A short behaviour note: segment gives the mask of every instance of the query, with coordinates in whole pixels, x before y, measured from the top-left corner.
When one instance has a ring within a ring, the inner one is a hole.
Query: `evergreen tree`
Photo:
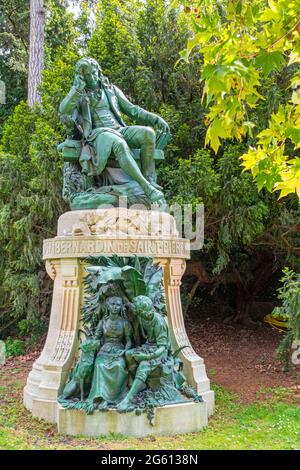
[[[62,47],[59,41],[55,44],[56,52],[52,51],[52,55],[47,57],[50,67],[43,72],[42,102],[43,106],[36,106],[30,109],[25,101],[16,106],[13,113],[5,122],[0,149],[0,248],[1,255],[0,268],[0,337],[9,333],[21,320],[26,323],[26,330],[39,330],[47,321],[51,303],[52,283],[45,271],[42,259],[42,245],[43,239],[55,236],[58,216],[68,209],[61,198],[62,186],[62,159],[57,150],[57,145],[63,141],[64,130],[60,120],[58,108],[59,103],[72,84],[75,64],[79,57],[74,48],[72,29],[67,33],[71,41]]]
[[[29,39],[29,0],[1,0],[0,29],[0,79],[5,83],[6,93],[6,97],[5,104],[0,105],[0,137],[1,135],[1,127],[7,117],[12,111],[16,104],[27,96],[27,82]]]
[[[141,53],[135,30],[136,14],[135,8],[140,3],[135,0],[103,0],[98,2],[96,16],[96,27],[88,44],[88,54],[99,62],[105,75],[108,75],[110,80],[122,88],[131,97],[136,96],[135,87],[138,69],[141,65],[140,57]]]

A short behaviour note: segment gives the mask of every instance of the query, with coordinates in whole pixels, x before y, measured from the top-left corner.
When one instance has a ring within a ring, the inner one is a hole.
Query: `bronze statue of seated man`
[[[138,184],[150,203],[159,203],[165,199],[156,182],[154,155],[156,146],[161,149],[167,144],[170,137],[169,125],[159,116],[131,103],[119,88],[109,83],[108,79],[104,77],[100,65],[92,58],[83,58],[77,62],[74,84],[59,106],[65,121],[69,121],[75,125],[77,132],[81,137],[80,155],[79,160],[84,174],[96,177],[102,175],[106,167],[119,167],[130,180]],[[121,113],[126,115],[139,125],[127,126],[122,117]],[[137,163],[131,149],[140,149],[140,167]],[[112,182],[118,184],[118,181],[114,181],[114,171],[110,175]]]

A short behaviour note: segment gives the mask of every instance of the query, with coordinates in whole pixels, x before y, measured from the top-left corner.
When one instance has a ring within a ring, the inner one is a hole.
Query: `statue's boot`
[[[156,203],[165,202],[163,193],[154,187],[144,176],[133,158],[130,153],[126,152],[126,148],[122,147],[120,143],[118,146],[114,147],[120,166],[125,173],[126,173],[140,185],[146,195],[152,203]],[[120,150],[121,147],[122,153]]]
[[[157,189],[155,188],[153,188],[149,191],[145,192],[146,194],[149,198],[152,203],[156,203],[155,202],[159,203],[161,202],[165,202],[165,199],[163,193]]]
[[[153,178],[149,177],[148,180],[151,185],[156,189],[161,190],[163,189],[162,186],[161,186],[158,184],[156,182]]]
[[[134,404],[133,406],[131,399],[130,401],[127,397],[122,400],[122,401],[117,407],[117,411],[121,413],[129,412],[134,410]]]
[[[153,206],[154,210],[166,211],[168,207],[164,196],[162,192],[154,188],[149,195],[148,193],[147,195],[150,201]]]
[[[132,402],[133,398],[141,391],[145,388],[145,383],[141,380],[137,378],[136,378],[133,383],[128,393],[125,398],[121,401],[117,407],[118,412],[128,412],[133,410],[134,406]]]
[[[108,402],[104,400],[97,406],[98,409],[102,411],[106,411],[108,408]]]

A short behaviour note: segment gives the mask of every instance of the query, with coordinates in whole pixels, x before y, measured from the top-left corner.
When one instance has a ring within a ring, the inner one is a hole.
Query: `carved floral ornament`
[[[90,212],[79,217],[79,220],[74,223],[71,227],[64,229],[63,236],[94,236],[126,235],[133,236],[137,235],[167,237],[178,237],[178,232],[176,228],[175,220],[171,218],[168,214],[164,213],[135,210],[118,209],[118,210],[107,209],[100,211]]]

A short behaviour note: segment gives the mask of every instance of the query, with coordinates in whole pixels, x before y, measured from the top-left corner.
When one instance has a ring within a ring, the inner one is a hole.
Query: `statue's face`
[[[84,78],[85,82],[88,87],[93,89],[97,87],[98,86],[99,74],[99,70],[97,66],[92,64],[90,66],[84,69]]]
[[[122,306],[123,303],[121,298],[119,297],[110,297],[108,301],[108,308],[109,312],[114,314],[118,314],[121,312]]]
[[[153,306],[152,302],[148,297],[144,296],[139,296],[134,299],[133,304],[134,310],[138,316],[139,316],[145,320],[151,320],[153,317]]]

